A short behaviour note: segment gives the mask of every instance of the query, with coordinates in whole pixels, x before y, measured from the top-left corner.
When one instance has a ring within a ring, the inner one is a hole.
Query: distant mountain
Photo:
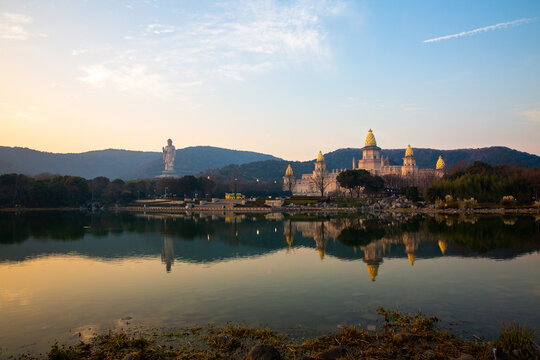
[[[58,154],[17,147],[0,147],[0,174],[16,172],[31,175],[46,173],[81,176],[87,178],[105,176],[111,179],[120,178],[127,180],[141,178],[154,178],[162,173],[162,153],[110,149],[80,153]],[[296,176],[313,171],[313,160],[301,162],[288,162],[271,155],[247,151],[240,151],[207,146],[196,146],[176,150],[175,169],[178,175],[209,173],[214,177],[229,180],[238,175],[243,180],[276,180],[282,177],[287,166],[290,163]],[[527,167],[540,166],[539,156],[503,147],[491,147],[487,148],[448,150],[424,149],[413,149],[419,168],[434,168],[438,156],[442,155],[449,169],[459,161],[466,165],[478,160],[494,165],[505,164]],[[362,155],[361,149],[347,148],[324,154],[329,169],[351,169],[353,156],[358,161]],[[401,165],[405,149],[383,149],[382,154],[390,159],[390,164]]]
[[[278,162],[283,160],[273,156],[255,152],[234,150],[227,149],[208,146],[196,146],[181,149],[177,149],[175,159],[175,170],[178,175],[196,175],[209,169],[222,167],[232,164],[239,165],[253,162],[273,160]],[[152,178],[161,174],[163,167],[161,154],[159,153],[157,158],[134,169],[130,172],[126,173],[125,177],[130,179],[141,178]]]
[[[163,168],[160,152],[149,152],[109,149],[79,153],[58,154],[17,147],[0,147],[0,174],[11,173],[15,172],[30,175],[45,173],[80,176],[86,178],[93,178],[99,176],[105,176],[111,179],[121,178],[126,180],[140,178],[152,178],[160,174]],[[222,167],[229,164],[243,164],[256,161],[269,160],[281,160],[273,156],[254,152],[232,150],[206,146],[177,149],[174,167],[179,175],[197,174],[207,169]]]
[[[524,167],[533,167],[540,166],[540,157],[536,155],[518,151],[505,147],[487,147],[489,148],[445,150],[413,148],[417,164],[421,168],[434,168],[439,155],[443,156],[448,169],[460,162],[465,166],[479,160],[494,166],[503,164]],[[232,165],[210,171],[213,177],[224,179],[231,179],[238,174],[239,178],[245,180],[252,180],[259,179],[264,181],[281,179],[288,164],[292,166],[295,176],[300,178],[301,174],[312,172],[314,168],[313,163],[315,159],[309,161],[299,162],[275,161],[262,161],[245,164],[240,166]],[[352,165],[352,159],[358,160],[362,158],[362,149],[346,148],[328,153],[324,155],[329,170],[336,169],[350,169]],[[381,152],[383,156],[388,157],[391,165],[402,165],[405,149],[383,149]]]

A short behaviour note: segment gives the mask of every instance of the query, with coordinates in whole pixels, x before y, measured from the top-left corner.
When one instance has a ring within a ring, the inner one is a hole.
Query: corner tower
[[[405,156],[403,157],[402,176],[406,176],[417,175],[418,173],[418,168],[416,164],[416,160],[415,159],[413,150],[409,144],[405,152]]]
[[[438,160],[436,164],[436,167],[435,174],[439,177],[445,176],[444,175],[446,171],[446,165],[442,157],[443,156],[439,156]]]
[[[316,161],[314,164],[315,166],[315,170],[313,171],[320,174],[324,174],[327,173],[326,163],[323,156],[322,151],[320,151],[317,156]]]

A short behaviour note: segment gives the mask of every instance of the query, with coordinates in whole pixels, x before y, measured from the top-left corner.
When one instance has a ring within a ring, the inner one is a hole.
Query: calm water
[[[442,325],[461,335],[495,336],[502,322],[516,320],[540,329],[540,219],[530,217],[383,217],[252,216],[165,216],[104,213],[96,215],[73,212],[50,212],[46,213],[0,214],[0,355],[46,350],[55,340],[74,342],[95,332],[124,327],[180,327],[208,323],[222,325],[230,320],[251,326],[268,325],[275,329],[301,334],[320,334],[344,324],[371,329],[381,324],[375,310],[381,306],[413,312],[420,310],[445,320]]]

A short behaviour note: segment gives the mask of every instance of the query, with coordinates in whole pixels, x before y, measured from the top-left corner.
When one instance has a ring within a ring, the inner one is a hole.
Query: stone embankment
[[[297,213],[352,213],[356,212],[363,213],[385,212],[431,214],[439,213],[446,214],[524,214],[540,214],[540,209],[535,207],[527,208],[484,208],[480,207],[470,208],[440,208],[433,204],[427,204],[424,202],[414,202],[404,197],[391,196],[386,198],[378,199],[367,199],[359,206],[338,205],[337,203],[331,203],[321,202],[312,204],[304,205],[291,204],[282,206],[257,206],[215,203],[208,203],[203,205],[177,206],[148,206],[134,205],[123,207],[118,207],[115,209],[135,212],[156,213],[183,213],[187,212],[204,213],[272,213],[276,212]]]

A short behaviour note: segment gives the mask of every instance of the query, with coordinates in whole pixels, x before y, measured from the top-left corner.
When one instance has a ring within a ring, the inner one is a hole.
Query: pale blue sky
[[[368,128],[372,128],[381,148],[427,147],[448,149],[503,145],[540,155],[540,1],[219,1],[1,1],[0,6],[0,145],[21,146],[56,152],[71,152],[108,148],[158,151],[170,136],[177,147],[208,145],[263,152],[293,160],[313,159],[320,150],[326,152],[345,147],[362,147]]]

